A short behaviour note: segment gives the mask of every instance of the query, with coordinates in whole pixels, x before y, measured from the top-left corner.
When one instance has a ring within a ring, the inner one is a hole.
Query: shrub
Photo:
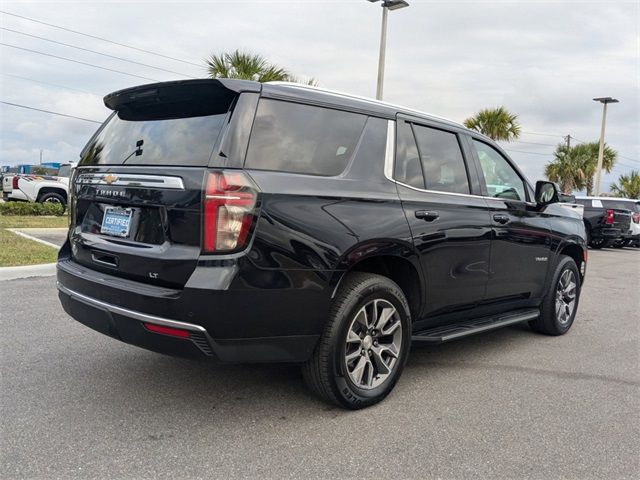
[[[43,216],[47,215],[60,216],[64,215],[64,209],[61,205],[52,203],[39,203],[17,202],[13,201],[11,202],[0,203],[0,215],[15,216],[19,215],[38,216]]]

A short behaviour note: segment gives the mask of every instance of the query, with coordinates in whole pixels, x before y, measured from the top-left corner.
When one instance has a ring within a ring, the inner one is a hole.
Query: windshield
[[[132,120],[121,119],[119,113],[115,113],[84,149],[79,165],[125,164],[130,165],[171,165],[204,166],[208,164],[214,144],[222,128],[227,113],[183,118]]]

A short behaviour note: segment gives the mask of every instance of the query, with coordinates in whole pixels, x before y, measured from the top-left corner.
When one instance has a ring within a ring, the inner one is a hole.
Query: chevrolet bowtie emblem
[[[109,184],[109,185],[117,181],[119,177],[111,174],[110,174],[102,176],[102,179],[105,183]]]

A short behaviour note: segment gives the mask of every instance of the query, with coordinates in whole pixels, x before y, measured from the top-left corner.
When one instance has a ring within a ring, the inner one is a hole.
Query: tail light
[[[607,209],[606,212],[606,218],[605,223],[608,225],[612,225],[614,222],[614,211],[610,209]]]
[[[144,323],[144,327],[148,330],[155,333],[182,338],[189,338],[190,336],[189,332],[185,330],[178,329],[164,326],[150,323]]]
[[[13,176],[12,181],[12,187],[13,189],[17,189],[19,188],[18,185],[19,178],[16,174],[16,176]]]
[[[209,173],[206,181],[203,218],[203,251],[209,253],[226,253],[240,250],[246,245],[255,214],[255,210],[257,198],[257,188],[243,172],[220,171]]]
[[[637,224],[639,224],[640,222],[640,213],[633,213],[632,216],[633,222]]]

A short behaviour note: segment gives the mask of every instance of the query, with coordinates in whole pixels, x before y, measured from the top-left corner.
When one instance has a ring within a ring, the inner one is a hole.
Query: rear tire
[[[311,358],[302,368],[303,377],[311,390],[325,401],[350,409],[364,408],[380,402],[391,392],[402,372],[410,350],[411,334],[410,310],[406,298],[398,285],[384,276],[361,272],[353,272],[344,279],[332,303],[327,324]]]
[[[627,242],[626,240],[622,239],[621,239],[613,242],[611,245],[613,248],[621,249],[625,247]]]
[[[603,238],[594,238],[590,240],[589,246],[594,249],[600,249],[604,248],[607,244],[607,240]]]
[[[41,203],[49,203],[58,204],[62,206],[64,211],[66,208],[66,201],[64,197],[60,194],[53,192],[43,194],[38,201]]]
[[[554,273],[553,278],[542,304],[541,313],[538,319],[528,322],[532,329],[537,332],[549,335],[563,335],[571,328],[577,312],[581,287],[581,280],[578,268],[571,257],[562,255]]]

